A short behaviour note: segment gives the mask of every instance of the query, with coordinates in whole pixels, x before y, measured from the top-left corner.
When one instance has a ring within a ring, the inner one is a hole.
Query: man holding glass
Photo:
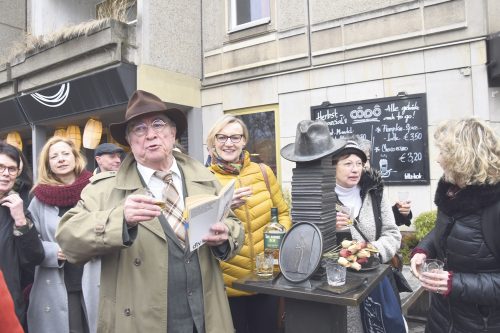
[[[63,217],[56,236],[58,241],[70,262],[84,262],[95,256],[101,256],[102,265],[99,324],[98,332],[160,332],[197,333],[233,332],[233,326],[218,261],[228,259],[235,255],[243,244],[244,233],[238,220],[231,216],[212,225],[209,235],[205,236],[206,245],[191,253],[187,250],[186,225],[183,219],[184,199],[187,195],[216,194],[220,188],[218,181],[203,165],[184,154],[173,151],[175,141],[187,127],[186,117],[179,109],[169,109],[156,95],[140,90],[134,93],[128,103],[124,121],[110,126],[111,133],[118,143],[130,146],[132,153],[127,156],[116,174],[105,173],[96,175],[82,193],[82,201]],[[156,204],[161,197],[167,208],[163,209]],[[152,191],[156,199],[145,194]]]

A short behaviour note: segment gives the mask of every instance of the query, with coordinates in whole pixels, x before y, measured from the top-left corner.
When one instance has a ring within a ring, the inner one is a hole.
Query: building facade
[[[110,1],[46,0],[1,1],[3,14],[0,20],[0,66],[0,114],[11,115],[0,127],[0,138],[15,130],[21,133],[35,164],[37,153],[45,141],[58,128],[73,124],[83,129],[88,118],[100,119],[104,125],[103,141],[112,140],[106,136],[106,126],[121,119],[128,95],[136,88],[151,91],[159,96],[170,106],[180,108],[189,117],[188,133],[183,140],[190,154],[203,161],[206,157],[205,137],[214,121],[226,112],[241,116],[251,128],[249,149],[256,160],[262,160],[275,169],[285,191],[290,188],[293,164],[279,157],[279,149],[294,141],[297,122],[314,117],[310,109],[326,103],[337,105],[384,101],[418,95],[425,97],[424,135],[419,139],[425,152],[419,160],[428,168],[428,182],[409,181],[387,185],[389,196],[394,199],[400,189],[410,190],[414,214],[433,209],[433,193],[442,171],[436,163],[432,135],[434,127],[444,119],[478,115],[500,129],[500,105],[499,84],[491,75],[495,60],[500,58],[492,43],[500,29],[500,3],[495,0],[256,0],[170,1],[147,0],[127,1],[127,19],[98,21],[98,8]],[[33,36],[50,36],[65,27],[67,31],[11,55],[9,50],[29,31]],[[88,157],[92,156],[92,149],[84,149]],[[374,150],[374,157],[380,159],[379,152]]]

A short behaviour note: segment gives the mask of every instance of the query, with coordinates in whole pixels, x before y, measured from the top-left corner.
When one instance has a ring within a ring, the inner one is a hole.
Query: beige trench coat
[[[85,262],[96,256],[101,256],[102,264],[98,332],[123,333],[147,332],[152,333],[167,331],[167,312],[168,240],[157,218],[139,224],[136,240],[129,247],[123,244],[124,223],[123,210],[124,198],[131,193],[144,193],[133,155],[128,155],[115,177],[112,173],[98,174],[91,179],[91,183],[82,191],[82,199],[77,206],[69,211],[63,216],[56,234],[57,240],[70,262]],[[219,265],[209,246],[201,246],[198,251],[203,287],[206,333],[234,332],[233,325]],[[173,152],[178,164],[184,175],[186,195],[215,194],[221,187],[213,175],[200,163],[185,155]],[[230,251],[226,259],[233,257],[242,247],[245,232],[236,218],[229,218],[224,221],[229,228],[229,239]]]

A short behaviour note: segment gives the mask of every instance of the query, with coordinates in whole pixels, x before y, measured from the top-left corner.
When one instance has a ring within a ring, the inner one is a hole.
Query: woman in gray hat
[[[400,246],[401,234],[395,222],[393,213],[387,197],[383,190],[383,184],[379,174],[369,169],[365,171],[364,166],[367,160],[366,155],[354,141],[348,141],[345,147],[335,154],[333,158],[333,163],[336,167],[336,186],[335,191],[338,198],[338,204],[350,208],[350,214],[341,211],[337,212],[336,226],[338,235],[342,232],[350,233],[354,240],[370,242],[378,251],[380,261],[385,264],[395,255]],[[360,309],[359,307],[348,307],[348,332],[363,332]],[[402,317],[398,318],[399,326],[404,331],[404,322]]]

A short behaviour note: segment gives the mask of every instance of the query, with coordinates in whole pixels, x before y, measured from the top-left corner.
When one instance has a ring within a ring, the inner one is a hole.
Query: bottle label
[[[264,248],[267,249],[279,249],[282,240],[284,236],[284,233],[264,233]]]

